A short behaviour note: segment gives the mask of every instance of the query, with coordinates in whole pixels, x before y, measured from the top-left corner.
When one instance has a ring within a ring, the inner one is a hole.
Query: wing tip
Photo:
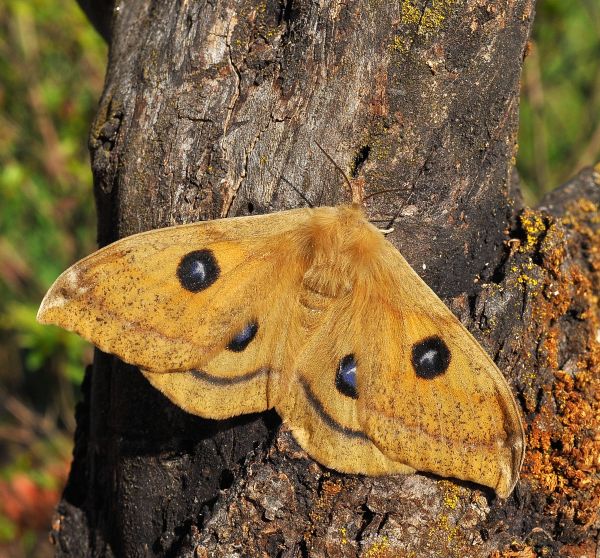
[[[61,274],[49,289],[43,298],[37,313],[36,318],[37,322],[41,324],[49,324],[62,325],[56,319],[56,313],[52,310],[57,310],[64,309],[71,300],[84,294],[88,289],[81,285],[80,274],[76,267],[71,267]]]
[[[525,455],[525,448],[524,433],[521,427],[521,430],[513,433],[509,439],[510,455],[510,459],[500,465],[500,473],[497,485],[494,489],[496,493],[500,498],[504,499],[508,498],[513,491],[519,479],[520,471]]]

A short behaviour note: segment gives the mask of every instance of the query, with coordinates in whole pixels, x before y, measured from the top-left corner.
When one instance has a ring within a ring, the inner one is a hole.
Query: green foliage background
[[[58,2],[43,0],[4,0],[0,4],[0,402],[0,556],[51,556],[46,534],[51,504],[41,505],[59,496],[70,457],[72,432],[74,428],[73,410],[85,364],[91,360],[91,348],[75,336],[59,330],[38,325],[35,320],[38,305],[47,287],[69,264],[93,250],[95,245],[95,223],[90,166],[86,139],[102,87],[107,49],[74,1]]]
[[[600,157],[600,2],[596,0],[539,0],[532,40],[524,68],[521,100],[518,167],[523,183],[526,199],[531,203],[575,175],[581,168],[595,164]]]
[[[87,138],[102,86],[107,48],[72,0],[62,3],[43,0],[4,0],[0,5],[0,402],[0,554],[15,557],[52,555],[45,534],[53,502],[58,498],[70,457],[74,408],[85,365],[91,361],[91,348],[74,335],[35,323],[37,307],[48,286],[66,267],[95,248],[95,221]],[[541,0],[524,72],[518,164],[527,198],[531,203],[587,165],[594,164],[600,156],[600,2],[596,0]],[[27,507],[22,486],[49,497],[50,505],[33,511]],[[2,505],[2,501],[13,501],[13,509]]]

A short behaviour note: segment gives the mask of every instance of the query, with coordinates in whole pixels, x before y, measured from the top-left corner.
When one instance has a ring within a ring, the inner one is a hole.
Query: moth
[[[420,471],[471,481],[493,488],[500,497],[508,497],[516,483],[524,453],[524,433],[517,404],[504,377],[490,357],[377,228],[369,223],[358,204],[343,206],[298,209],[265,215],[214,220],[150,231],[119,240],[73,265],[58,278],[42,301],[37,320],[74,331],[100,348],[141,369],[150,383],[185,411],[215,420],[275,408],[302,448],[319,463],[341,472],[379,475]]]

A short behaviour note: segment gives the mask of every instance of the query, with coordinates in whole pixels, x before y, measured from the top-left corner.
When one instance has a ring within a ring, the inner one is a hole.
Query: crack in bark
[[[226,39],[226,45],[228,52],[228,60],[230,65],[233,70],[236,77],[236,82],[235,86],[236,94],[232,100],[231,105],[228,109],[227,114],[223,126],[223,137],[227,136],[230,121],[236,106],[237,102],[241,95],[241,74],[233,59],[233,53],[231,45],[231,39],[238,20],[233,18],[231,19],[228,25],[228,31]]]

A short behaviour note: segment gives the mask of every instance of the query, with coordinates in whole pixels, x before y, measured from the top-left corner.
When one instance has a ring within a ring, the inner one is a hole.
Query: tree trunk
[[[306,204],[331,205],[349,201],[341,175],[316,146],[317,141],[353,179],[364,181],[368,216],[382,225],[399,216],[390,238],[420,275],[450,306],[496,360],[518,394],[528,426],[528,451],[522,479],[510,500],[500,501],[481,488],[418,474],[377,479],[337,474],[314,463],[301,451],[273,413],[210,422],[185,414],[150,387],[137,370],[98,352],[84,384],[84,400],[78,409],[73,469],[51,532],[60,556],[474,556],[578,555],[594,547],[599,525],[599,314],[600,268],[598,210],[600,180],[590,170],[546,201],[546,211],[523,209],[512,168],[516,147],[520,71],[534,10],[533,0],[405,0],[401,2],[288,0],[257,2],[238,0],[184,2],[131,0],[117,3],[108,28],[113,2],[81,2],[111,44],[105,89],[90,139],[101,245],[144,230],[202,219],[276,211]]]

